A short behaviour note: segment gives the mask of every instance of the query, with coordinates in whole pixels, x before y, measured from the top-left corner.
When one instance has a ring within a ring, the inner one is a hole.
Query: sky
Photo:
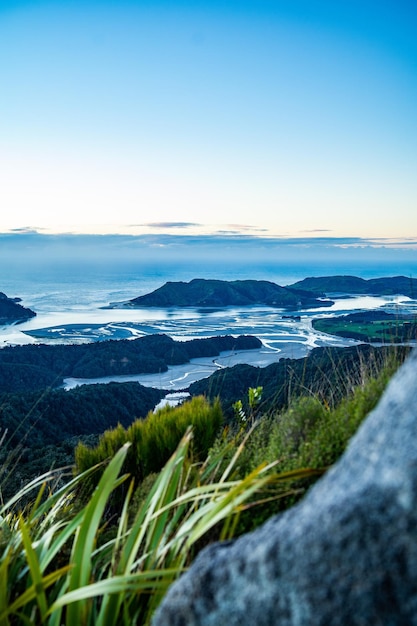
[[[417,248],[417,5],[415,0],[287,0],[185,1],[0,0],[0,233],[78,234],[191,237],[244,237],[287,241],[325,240],[343,245],[403,246]]]

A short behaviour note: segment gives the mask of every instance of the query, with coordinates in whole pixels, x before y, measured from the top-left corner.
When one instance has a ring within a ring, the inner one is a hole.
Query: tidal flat
[[[337,337],[314,330],[312,320],[321,317],[335,316],[360,310],[381,309],[415,312],[417,303],[405,297],[389,297],[352,296],[337,298],[333,306],[329,307],[291,311],[269,307],[228,307],[208,310],[189,308],[150,309],[146,308],[130,310],[107,309],[99,308],[46,312],[23,324],[2,331],[3,344],[46,343],[86,343],[109,340],[132,339],[151,334],[163,333],[179,341],[223,335],[254,335],[262,341],[262,349],[225,352],[214,358],[203,358],[193,359],[187,364],[169,367],[168,372],[84,379],[69,378],[64,381],[66,390],[85,384],[137,381],[146,386],[160,388],[175,392],[187,388],[192,382],[209,376],[218,369],[244,363],[259,367],[264,367],[283,358],[303,358],[312,348],[328,346],[341,347],[358,344],[356,340]]]

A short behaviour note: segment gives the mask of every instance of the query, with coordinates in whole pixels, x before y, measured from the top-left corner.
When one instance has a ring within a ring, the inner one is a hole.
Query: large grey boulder
[[[154,617],[152,626],[282,626],[349,625],[374,626],[417,625],[417,354],[415,350],[392,380],[379,404],[362,425],[343,456],[295,507],[273,518],[257,530],[234,541],[216,544],[202,551],[186,574],[173,584]]]

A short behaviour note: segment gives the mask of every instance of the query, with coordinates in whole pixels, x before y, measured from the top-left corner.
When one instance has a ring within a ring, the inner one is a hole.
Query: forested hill
[[[189,282],[169,282],[152,292],[125,302],[111,303],[109,308],[127,307],[212,307],[264,305],[282,308],[293,308],[323,306],[332,302],[324,302],[318,299],[316,294],[301,289],[290,287],[283,287],[269,281],[259,280],[242,280],[230,281],[207,279],[194,279]]]
[[[283,358],[279,361],[263,368],[242,364],[217,371],[207,378],[191,383],[189,390],[192,396],[204,395],[211,399],[221,397],[223,409],[229,418],[233,418],[233,405],[236,401],[246,399],[248,388],[262,386],[262,408],[264,412],[279,410],[287,405],[293,397],[308,394],[319,398],[329,405],[336,403],[352,388],[360,383],[362,372],[361,362],[366,362],[370,370],[374,367],[375,372],[379,371],[382,363],[387,361],[388,354],[396,354],[402,360],[411,348],[407,346],[397,346],[375,347],[365,344],[342,348],[337,347],[315,348],[304,358],[298,359]]]
[[[0,324],[10,324],[18,322],[23,322],[33,317],[37,314],[30,309],[22,306],[19,302],[20,302],[19,298],[10,298],[2,292],[0,292]]]
[[[74,463],[74,447],[81,440],[96,443],[100,435],[109,428],[115,428],[120,424],[127,427],[137,418],[144,418],[165,395],[164,391],[143,386],[135,382],[121,384],[115,383],[88,385],[77,387],[69,391],[61,390],[42,390],[37,392],[12,394],[0,393],[0,433],[2,437],[2,444],[0,448],[0,490],[6,498],[23,484],[54,467],[63,467]]]
[[[289,286],[290,288],[306,290],[318,295],[339,293],[348,294],[373,295],[377,296],[390,295],[403,295],[412,298],[417,298],[417,279],[403,276],[388,277],[384,277],[368,280],[353,276],[343,276],[312,277],[306,278]]]
[[[154,334],[131,340],[116,340],[80,345],[28,345],[4,348],[0,350],[0,392],[12,393],[33,391],[48,387],[60,387],[65,377],[92,378],[114,375],[130,375],[146,373],[155,373],[167,371],[169,365],[177,365],[187,363],[191,358],[217,356],[221,351],[258,349],[263,345],[257,337],[244,335],[237,337],[226,335],[203,339],[195,339],[187,341],[176,341],[164,334]]]

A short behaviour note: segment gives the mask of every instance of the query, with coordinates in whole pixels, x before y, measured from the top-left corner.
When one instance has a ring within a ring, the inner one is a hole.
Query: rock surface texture
[[[203,550],[190,569],[171,588],[153,619],[152,626],[273,626],[357,625],[372,626],[417,625],[417,354],[416,349],[393,378],[380,402],[355,435],[344,455],[297,506],[273,518],[256,531],[231,542],[216,544]]]

